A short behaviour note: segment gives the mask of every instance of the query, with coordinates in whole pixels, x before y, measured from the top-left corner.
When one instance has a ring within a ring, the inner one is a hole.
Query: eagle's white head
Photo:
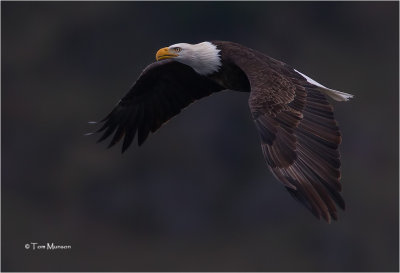
[[[169,46],[161,49],[157,51],[156,58],[157,61],[165,59],[172,58],[179,62],[187,65],[193,68],[198,74],[203,75],[208,75],[218,71],[221,65],[221,58],[219,53],[220,51],[216,46],[210,42],[204,42],[196,44],[180,43]]]

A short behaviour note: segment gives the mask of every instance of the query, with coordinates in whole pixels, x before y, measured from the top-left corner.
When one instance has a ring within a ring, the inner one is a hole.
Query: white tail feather
[[[353,95],[348,93],[343,92],[331,89],[324,87],[319,87],[318,89],[322,92],[329,96],[333,99],[337,101],[347,101],[351,98],[353,98]]]
[[[315,81],[309,77],[303,74],[295,69],[295,71],[305,78],[307,81],[308,82],[318,87],[318,91],[319,90],[327,95],[333,99],[337,101],[347,101],[351,98],[353,98],[353,95],[351,94],[335,90],[328,88]]]

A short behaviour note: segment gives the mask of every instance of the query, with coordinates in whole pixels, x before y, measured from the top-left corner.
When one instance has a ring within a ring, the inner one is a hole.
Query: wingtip
[[[97,143],[103,142],[102,141],[106,138],[103,136],[99,138],[96,142]]]
[[[128,147],[122,147],[121,150],[121,154],[124,154],[126,152],[127,148]]]
[[[108,146],[107,145],[107,149],[109,149],[115,145],[116,144],[112,142],[114,141],[110,142]]]
[[[138,137],[138,141],[137,142],[139,147],[141,147],[145,141],[145,138],[143,137],[139,134]]]
[[[324,213],[323,217],[328,224],[331,224],[331,217],[329,213]]]

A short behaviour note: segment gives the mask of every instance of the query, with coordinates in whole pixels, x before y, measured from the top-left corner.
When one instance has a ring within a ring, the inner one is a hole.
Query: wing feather
[[[233,62],[242,69],[248,78],[251,89],[249,100],[249,105],[255,124],[260,136],[262,150],[269,168],[278,180],[282,182],[293,197],[301,202],[318,218],[323,218],[329,222],[338,218],[336,204],[344,210],[345,204],[340,194],[341,189],[340,178],[340,155],[338,149],[341,139],[341,135],[333,114],[333,108],[323,93],[292,68],[284,63],[273,59],[251,49],[250,54],[252,59],[242,55],[233,58]],[[238,46],[237,50],[247,51],[242,47]]]
[[[222,87],[209,79],[196,73],[193,69],[188,66],[172,60],[164,60],[152,64],[145,68],[145,69],[128,92],[108,115],[102,120],[103,124],[101,128],[95,132],[100,132],[105,131],[98,141],[99,143],[114,134],[108,147],[111,147],[123,139],[122,153],[128,148],[137,134],[138,146],[142,145],[148,137],[150,133],[154,133],[158,129],[167,121],[179,113],[184,108],[196,100],[222,90]]]

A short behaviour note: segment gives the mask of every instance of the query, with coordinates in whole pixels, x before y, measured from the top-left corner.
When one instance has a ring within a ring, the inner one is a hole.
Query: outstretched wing
[[[122,98],[113,110],[101,121],[105,123],[97,132],[104,132],[98,142],[102,141],[114,134],[108,148],[119,142],[123,137],[122,153],[126,150],[134,139],[136,132],[138,136],[138,145],[141,145],[146,139],[150,132],[155,132],[164,123],[179,113],[184,108],[196,100],[222,90],[222,87],[205,77],[198,74],[190,67],[181,63],[171,60],[158,61],[147,66],[126,95]]]
[[[307,206],[317,218],[324,217],[329,223],[332,218],[337,220],[337,212],[335,202],[340,208],[345,209],[345,204],[340,194],[341,189],[340,178],[340,158],[338,147],[341,141],[341,135],[333,114],[333,108],[315,85],[311,84],[301,75],[289,66],[266,56],[250,52],[255,55],[250,64],[240,66],[240,60],[237,65],[247,74],[251,87],[249,102],[250,109],[260,136],[263,153],[270,169],[278,180],[282,182],[293,196]]]

